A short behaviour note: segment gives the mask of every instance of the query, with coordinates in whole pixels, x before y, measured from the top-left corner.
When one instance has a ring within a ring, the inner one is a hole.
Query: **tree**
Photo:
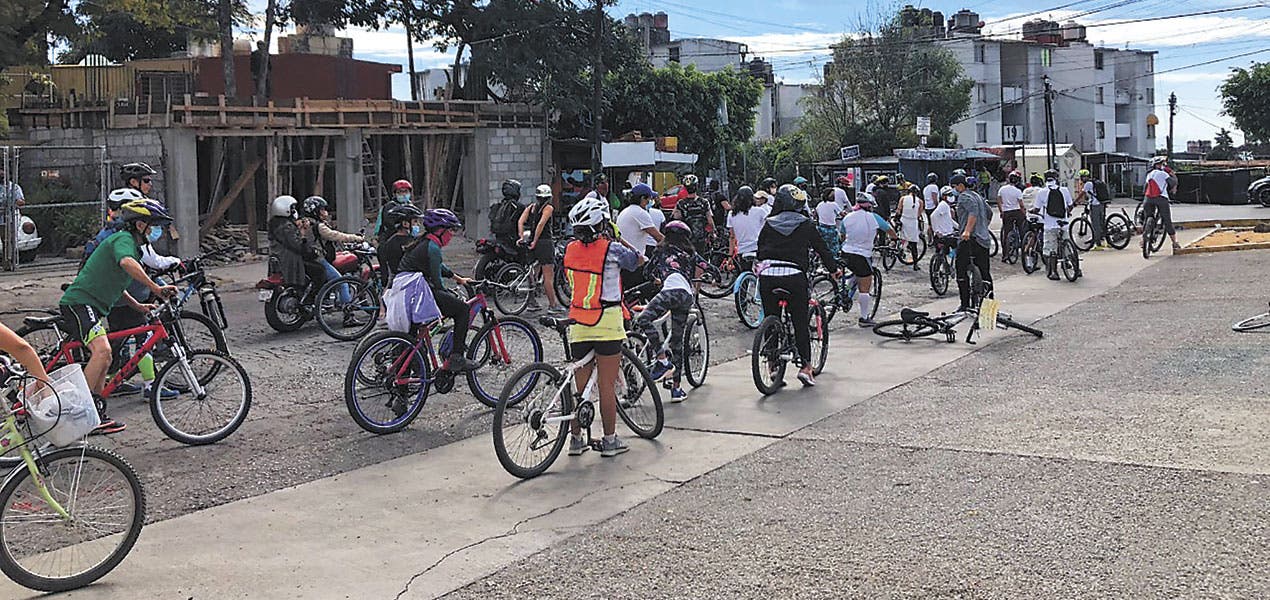
[[[217,25],[214,11],[207,3],[196,0],[95,0],[91,2],[80,2],[74,7],[79,26],[68,40],[69,48],[59,56],[59,62],[76,63],[89,54],[98,54],[117,62],[145,58],[162,58],[187,48],[191,40],[215,39]],[[243,15],[239,14],[239,22],[243,22]]]
[[[834,153],[840,146],[858,144],[865,155],[888,154],[893,148],[916,145],[915,125],[917,116],[930,116],[933,128],[930,146],[954,144],[951,128],[967,114],[973,82],[964,76],[962,68],[952,53],[929,41],[931,23],[918,23],[913,16],[897,13],[878,26],[861,26],[857,35],[847,35],[833,47],[833,60],[824,68],[821,93],[806,100],[807,110],[802,127],[820,154]]]
[[[772,177],[779,181],[791,181],[799,172],[799,166],[814,162],[817,158],[804,132],[799,131],[792,134],[762,141],[744,143],[739,153],[734,154],[729,166],[729,172],[735,174],[734,180],[743,181],[752,185],[766,177]],[[744,161],[739,157],[744,153]],[[801,171],[805,176],[807,171]]]
[[[1247,142],[1270,142],[1270,63],[1255,63],[1250,69],[1234,68],[1231,74],[1219,88],[1224,108],[1223,114],[1232,118],[1235,124],[1244,134]]]
[[[74,32],[75,22],[69,8],[69,0],[4,0],[0,5],[0,70],[9,66],[30,62],[40,64],[47,62],[47,37],[64,38]]]
[[[1206,160],[1235,160],[1238,154],[1233,142],[1231,132],[1222,127],[1219,132],[1215,135],[1215,145],[1205,157]]]

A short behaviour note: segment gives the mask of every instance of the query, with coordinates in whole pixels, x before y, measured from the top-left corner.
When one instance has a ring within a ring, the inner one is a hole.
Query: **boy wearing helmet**
[[[442,368],[457,372],[470,371],[476,366],[465,358],[467,339],[466,338],[470,323],[469,308],[466,302],[445,287],[444,279],[451,279],[461,285],[467,285],[470,280],[455,273],[444,263],[443,248],[449,244],[457,230],[462,229],[462,224],[456,214],[447,209],[431,209],[424,212],[422,220],[424,236],[406,252],[400,263],[399,272],[421,272],[431,289],[438,308],[443,316],[453,321],[453,341],[450,354]]]
[[[1153,159],[1145,180],[1145,199],[1142,206],[1143,212],[1142,216],[1143,222],[1158,211],[1160,220],[1171,240],[1173,249],[1177,251],[1180,247],[1176,239],[1176,232],[1171,219],[1170,204],[1170,194],[1176,187],[1175,178],[1171,174],[1167,164],[1167,156],[1158,156]],[[1141,241],[1144,246],[1146,237]]]
[[[694,304],[692,279],[708,268],[708,263],[693,249],[690,226],[681,221],[670,221],[665,227],[663,241],[652,251],[646,270],[653,281],[661,281],[661,289],[647,304],[635,323],[635,330],[641,332],[647,339],[647,359],[653,362],[650,373],[654,381],[660,380],[673,370],[670,398],[672,402],[682,402],[687,395],[680,385],[685,355],[684,334],[689,314]],[[667,313],[671,313],[670,355],[660,350],[662,346],[661,334],[653,323]]]
[[[408,249],[412,247],[422,234],[422,223],[423,211],[411,204],[399,204],[386,211],[384,218],[384,227],[392,229],[394,233],[379,246],[377,254],[380,262],[380,271],[386,288],[398,271],[401,260]]]
[[[140,313],[149,313],[155,307],[140,303],[125,291],[135,280],[160,297],[170,297],[177,292],[176,287],[158,285],[147,275],[140,261],[143,247],[153,235],[153,231],[172,220],[160,203],[149,200],[127,202],[119,208],[125,227],[107,238],[93,253],[60,299],[59,306],[68,333],[88,348],[90,356],[84,368],[84,375],[95,398],[102,423],[94,433],[115,433],[124,429],[124,425],[108,418],[105,413],[105,402],[100,396],[112,355],[104,318],[121,297],[134,310]]]
[[[320,249],[321,255],[319,261],[323,268],[325,280],[338,279],[341,275],[333,265],[338,249],[338,244],[347,244],[364,243],[365,239],[359,235],[344,233],[329,226],[330,215],[328,202],[320,196],[309,196],[301,205],[301,215],[308,223],[301,228],[314,233],[314,243]],[[338,302],[346,304],[352,299],[347,285],[341,285],[338,293]],[[350,313],[345,316],[346,326],[352,326],[356,323],[349,322],[355,317]],[[385,231],[391,233],[391,229],[385,228]]]
[[[394,182],[391,187],[391,201],[383,204],[379,212],[374,227],[373,235],[382,243],[394,234],[393,228],[385,223],[385,217],[388,210],[397,205],[411,204],[413,196],[413,185],[407,180],[402,179]]]
[[[582,394],[593,369],[597,368],[602,428],[601,455],[609,458],[630,450],[616,435],[617,406],[616,387],[622,346],[626,338],[624,320],[628,316],[622,304],[622,271],[635,271],[644,261],[643,256],[624,239],[612,240],[611,215],[609,203],[597,197],[587,197],[577,203],[569,212],[569,220],[576,238],[567,246],[564,258],[565,274],[571,284],[572,294],[568,317],[574,321],[568,332],[571,354],[578,360],[594,350],[596,360],[575,372],[578,393]],[[569,453],[575,456],[584,453],[588,448],[583,439],[579,421],[572,420]]]
[[[562,312],[563,308],[556,294],[554,284],[554,245],[550,224],[555,211],[552,202],[553,191],[549,185],[543,184],[536,187],[534,201],[523,210],[517,222],[518,237],[522,245],[526,246],[542,273],[544,289],[548,300],[548,313]],[[530,296],[530,306],[536,309],[537,305],[536,297]]]

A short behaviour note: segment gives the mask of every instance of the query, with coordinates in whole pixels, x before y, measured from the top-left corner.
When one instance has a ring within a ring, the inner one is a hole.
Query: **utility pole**
[[[1177,98],[1175,93],[1171,92],[1169,99],[1169,132],[1167,138],[1167,143],[1166,154],[1171,160],[1174,144],[1174,118],[1177,112]]]
[[[726,128],[729,124],[729,118],[727,100],[726,96],[721,96],[718,110],[719,152],[719,169],[720,189],[727,190],[724,186],[728,179],[726,156]]]
[[[1047,155],[1047,167],[1051,169],[1055,168],[1055,158],[1056,150],[1054,138],[1055,134],[1053,120],[1053,109],[1052,105],[1053,97],[1052,85],[1047,74],[1043,79],[1044,91],[1045,131]]]
[[[604,66],[602,53],[603,43],[603,31],[604,21],[603,0],[595,0],[595,44],[593,60],[593,87],[592,110],[593,125],[592,130],[593,145],[592,152],[592,167],[593,175],[601,172],[602,166],[601,158],[602,110],[602,80],[604,73]]]
[[[413,44],[412,25],[409,13],[407,8],[403,6],[403,25],[406,31],[407,40],[408,68],[412,101],[419,101],[419,95],[416,65],[414,55]]]

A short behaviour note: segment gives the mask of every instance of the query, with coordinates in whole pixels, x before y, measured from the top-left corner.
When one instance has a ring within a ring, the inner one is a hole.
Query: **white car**
[[[30,218],[20,214],[19,219],[20,225],[16,234],[16,244],[19,254],[19,262],[24,263],[28,263],[34,260],[35,254],[37,249],[42,242],[42,238],[39,235],[35,222]],[[3,241],[0,239],[0,251],[3,251]]]

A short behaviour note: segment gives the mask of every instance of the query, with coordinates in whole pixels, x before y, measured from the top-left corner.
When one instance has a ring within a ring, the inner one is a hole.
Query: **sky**
[[[1194,0],[1163,2],[1156,0],[1017,0],[1010,2],[977,0],[935,1],[912,0],[913,6],[938,10],[949,16],[963,8],[975,10],[988,25],[986,32],[1004,36],[1014,34],[1025,20],[1042,17],[1062,22],[1073,17],[1088,28],[1088,39],[1096,44],[1156,51],[1156,114],[1167,124],[1167,99],[1170,92],[1176,92],[1180,109],[1175,122],[1175,150],[1184,150],[1188,139],[1211,139],[1221,126],[1233,131],[1237,145],[1243,138],[1227,117],[1221,115],[1221,101],[1216,89],[1233,67],[1247,67],[1255,61],[1270,61],[1270,3],[1263,0]],[[772,61],[777,78],[788,83],[814,83],[829,53],[827,47],[863,22],[875,21],[877,15],[888,14],[905,3],[877,0],[622,0],[608,12],[619,20],[628,13],[667,12],[672,38],[701,37],[729,39],[747,44],[752,54]],[[397,27],[379,31],[349,30],[342,34],[353,38],[355,58],[406,64],[405,32]],[[436,51],[428,43],[416,44],[415,63],[418,70],[450,65],[453,54]],[[404,73],[394,76],[394,97],[409,99],[409,82]],[[1247,9],[1133,23],[1123,21],[1243,8]]]

